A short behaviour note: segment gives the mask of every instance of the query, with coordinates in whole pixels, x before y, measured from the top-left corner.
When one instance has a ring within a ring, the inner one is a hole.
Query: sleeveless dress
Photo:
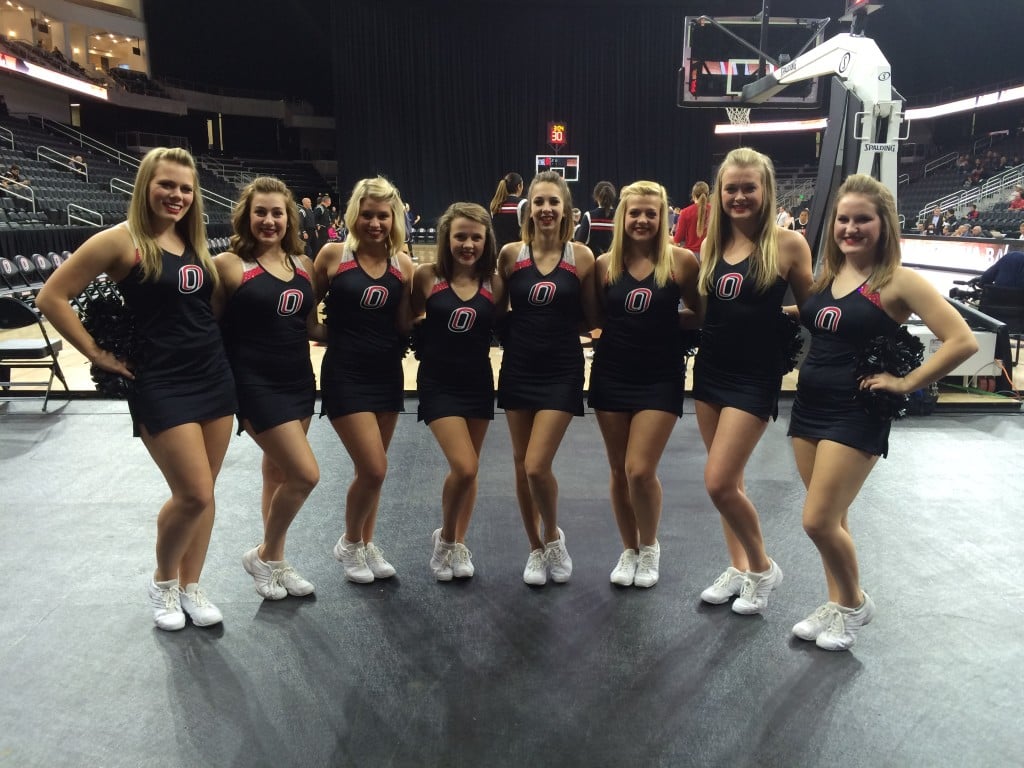
[[[402,362],[407,342],[397,331],[396,322],[401,304],[408,300],[397,257],[391,257],[387,268],[380,278],[370,278],[347,245],[336,273],[331,279],[325,302],[328,343],[321,370],[322,412],[332,419],[356,412],[397,412],[403,409],[404,381]]]
[[[800,309],[801,321],[812,334],[810,350],[800,370],[797,391],[788,432],[790,436],[834,441],[874,455],[887,456],[890,422],[865,411],[857,398],[856,360],[859,351],[876,337],[894,334],[901,326],[882,310],[879,293],[869,292],[866,283],[840,299],[833,298],[831,286],[809,297]]]
[[[492,215],[492,220],[497,249],[500,250],[502,246],[508,243],[517,241],[521,239],[521,229],[519,219],[519,211],[524,198],[516,195],[509,195],[500,205],[497,212]]]
[[[684,365],[681,347],[678,310],[680,295],[677,283],[672,279],[664,286],[657,288],[653,272],[640,282],[624,270],[619,279],[604,286],[606,299],[605,322],[597,343],[591,371],[588,405],[597,410],[629,412],[644,410],[663,410],[682,416],[684,390]]]
[[[157,280],[144,280],[140,261],[117,286],[134,315],[137,337],[137,355],[133,361],[135,377],[129,392],[128,400],[135,436],[140,436],[140,425],[153,434],[181,424],[211,420],[235,413],[237,406],[234,382],[219,328],[210,304],[214,283],[190,246],[180,257],[162,250],[162,270]]]
[[[579,327],[582,319],[581,286],[576,270],[572,243],[566,243],[559,262],[548,275],[541,274],[534,262],[531,248],[525,244],[518,255],[507,285],[511,306],[498,386],[498,406],[504,409],[559,410],[583,416],[584,357],[579,337]]]
[[[228,357],[234,373],[239,404],[238,415],[240,433],[243,419],[248,419],[256,433],[292,421],[305,419],[313,414],[316,389],[308,342],[307,317],[315,308],[315,298],[310,279],[298,257],[292,256],[293,276],[286,282],[263,269],[256,261],[244,261],[242,283],[227,303],[222,323]]]
[[[436,419],[449,416],[492,420],[494,415],[494,383],[489,354],[492,329],[495,315],[494,300],[489,280],[482,281],[477,291],[469,300],[462,301],[444,278],[437,277],[426,303],[426,316],[422,323],[420,362],[417,374],[418,420],[428,423]]]
[[[707,306],[698,353],[694,364],[693,399],[746,411],[764,420],[777,418],[778,400],[782,377],[782,346],[778,331],[782,302],[789,284],[779,276],[766,292],[758,292],[748,270],[751,259],[749,257],[733,266],[720,259],[715,268],[713,287],[707,298]]]

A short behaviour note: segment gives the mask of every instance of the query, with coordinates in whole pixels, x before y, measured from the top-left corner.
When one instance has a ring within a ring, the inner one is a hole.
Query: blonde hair
[[[509,195],[517,194],[516,190],[521,190],[523,183],[522,177],[517,172],[511,172],[499,181],[496,191],[490,203],[489,208],[491,214],[496,215],[501,205]]]
[[[706,235],[708,224],[708,196],[710,191],[707,183],[703,181],[698,181],[694,185],[691,191],[691,198],[698,207],[696,229],[698,236],[703,237]]]
[[[559,190],[559,196],[562,202],[563,213],[559,229],[559,241],[564,244],[571,240],[574,227],[572,212],[573,207],[571,193],[565,180],[561,175],[553,171],[545,171],[536,175],[530,185],[524,219],[521,229],[521,239],[526,245],[531,245],[535,236],[535,225],[532,218],[532,200],[534,187],[540,183],[550,183],[556,185]]]
[[[196,254],[200,264],[215,285],[219,279],[208,249],[206,228],[203,218],[203,204],[196,166],[192,155],[186,149],[158,147],[147,153],[141,161],[136,177],[127,215],[127,228],[139,251],[140,264],[144,280],[157,280],[162,273],[162,248],[156,243],[149,201],[149,188],[160,162],[176,163],[190,170],[193,178],[193,201],[180,221],[175,224],[175,231]]]
[[[362,203],[367,198],[380,202],[387,202],[391,208],[392,220],[388,243],[389,254],[393,256],[401,250],[405,240],[405,208],[397,188],[386,179],[379,177],[364,179],[356,183],[347,205],[344,218],[348,233],[345,243],[354,254],[360,247],[355,228]]]
[[[890,190],[872,177],[861,174],[854,174],[847,178],[837,192],[829,220],[833,230],[839,204],[844,197],[850,195],[861,195],[873,204],[880,219],[880,236],[876,253],[876,264],[867,282],[868,291],[877,292],[891,281],[896,270],[901,265],[900,229],[895,200]],[[812,290],[821,291],[832,283],[845,261],[845,257],[831,231],[826,239],[820,272],[814,283]]]
[[[624,272],[625,218],[629,198],[633,196],[654,196],[658,198],[659,218],[659,226],[658,235],[653,256],[655,284],[659,287],[665,286],[672,278],[672,244],[669,236],[668,217],[668,200],[665,188],[656,182],[650,181],[637,181],[621,189],[619,202],[614,214],[613,237],[609,250],[608,279],[609,284],[616,282]]]
[[[773,285],[778,276],[778,228],[773,217],[776,207],[776,192],[774,168],[770,158],[750,148],[740,147],[729,152],[719,168],[714,187],[714,195],[718,202],[712,206],[706,241],[706,257],[701,260],[699,279],[699,290],[702,295],[708,295],[712,290],[715,268],[721,257],[721,252],[731,236],[731,221],[721,207],[722,181],[725,172],[731,168],[754,168],[760,173],[762,184],[762,200],[757,219],[757,230],[754,253],[750,256],[749,275],[753,278],[756,290],[763,293]]]
[[[483,253],[474,266],[477,279],[488,279],[494,274],[497,257],[497,246],[491,218],[486,209],[476,203],[456,202],[451,204],[438,221],[435,273],[449,282],[454,274],[454,258],[451,250],[450,235],[453,221],[459,217],[485,226],[485,239]]]
[[[287,226],[281,246],[288,255],[298,255],[303,253],[304,249],[298,234],[299,228],[298,212],[292,193],[284,182],[274,177],[257,177],[245,187],[234,207],[231,218],[233,233],[230,238],[230,250],[244,260],[251,260],[257,246],[257,241],[251,232],[250,219],[253,198],[257,194],[281,194],[284,199],[284,206],[287,217]]]

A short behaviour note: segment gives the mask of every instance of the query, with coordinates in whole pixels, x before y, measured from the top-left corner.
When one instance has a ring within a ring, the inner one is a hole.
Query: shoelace
[[[639,556],[637,563],[637,569],[653,569],[655,565],[655,556],[654,552],[648,551],[644,551]]]
[[[747,601],[752,601],[756,596],[758,586],[760,582],[755,580],[748,576],[744,576],[742,586],[740,592],[740,598]]]
[[[383,551],[373,544],[370,544],[365,547],[365,560],[368,562],[381,563],[386,562]]]
[[[453,565],[468,565],[471,558],[472,554],[464,544],[456,544],[455,549],[450,551],[451,558],[450,558]]]
[[[161,595],[164,607],[167,611],[176,611],[180,610],[180,588],[175,585],[165,590],[161,590]]]
[[[198,586],[193,592],[186,592],[187,597],[192,601],[196,608],[206,608],[211,606],[211,604],[201,589]]]
[[[546,559],[549,564],[557,565],[561,565],[563,561],[562,549],[559,545],[545,550]]]
[[[634,568],[636,565],[636,557],[630,552],[628,551],[621,554],[618,562],[617,569],[622,569],[624,570]]]
[[[816,621],[819,622],[826,626],[829,626],[832,614],[835,610],[831,604],[827,603],[818,607],[812,615],[807,620],[812,622]]]
[[[294,570],[289,566],[277,568],[272,568],[268,584],[269,590],[274,590],[279,587],[283,587],[282,580],[288,573],[295,574]]]
[[[726,589],[730,588],[730,584],[735,575],[726,570],[714,581],[714,586],[719,588]]]
[[[527,568],[529,570],[541,570],[545,568],[546,561],[545,554],[532,551],[528,559]]]
[[[837,608],[829,607],[829,611],[830,615],[828,619],[827,630],[828,634],[839,635],[844,634],[846,630],[844,617],[842,612]]]

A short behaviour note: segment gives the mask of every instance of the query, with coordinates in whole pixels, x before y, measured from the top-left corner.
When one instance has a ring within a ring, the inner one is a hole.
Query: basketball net
[[[748,125],[750,122],[750,117],[751,109],[747,107],[740,107],[726,106],[725,108],[728,117],[731,124],[736,125]]]

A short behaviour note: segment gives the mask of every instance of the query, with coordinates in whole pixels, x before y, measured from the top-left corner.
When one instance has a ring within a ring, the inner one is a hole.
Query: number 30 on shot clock
[[[551,146],[560,147],[567,145],[567,127],[565,122],[561,121],[551,121],[547,124],[548,142]]]

